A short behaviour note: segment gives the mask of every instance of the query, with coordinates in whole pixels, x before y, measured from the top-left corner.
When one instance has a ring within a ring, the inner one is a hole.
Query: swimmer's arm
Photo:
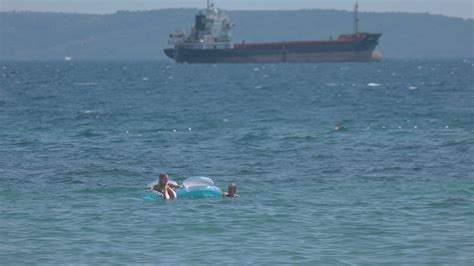
[[[173,184],[169,184],[171,188],[181,188],[185,187],[182,185],[176,184],[178,185]]]
[[[164,191],[163,190],[163,188],[159,185],[155,185],[150,189],[160,192]]]

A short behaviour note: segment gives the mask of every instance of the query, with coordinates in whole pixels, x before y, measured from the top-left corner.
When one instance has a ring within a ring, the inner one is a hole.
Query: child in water
[[[236,193],[237,189],[237,185],[234,183],[230,183],[232,184],[229,184],[228,188],[228,192],[223,192],[222,196],[225,197],[231,198],[235,197],[239,197],[240,196]]]
[[[183,187],[183,186],[176,184],[175,184],[168,182],[168,175],[165,173],[160,173],[159,177],[159,181],[157,185],[154,185],[152,189],[154,190],[162,193],[164,199],[173,199],[177,198],[176,193],[173,189],[174,188],[179,188]]]

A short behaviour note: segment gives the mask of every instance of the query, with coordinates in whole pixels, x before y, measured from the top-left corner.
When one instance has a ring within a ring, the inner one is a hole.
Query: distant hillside
[[[175,29],[185,29],[189,31],[197,10],[189,9],[170,9],[164,10],[132,12],[124,11],[109,15],[95,15],[27,12],[0,12],[0,60],[61,60],[66,56],[70,56],[77,60],[127,60],[164,59],[163,48],[167,46],[168,35]],[[386,57],[474,57],[474,21],[426,14],[390,13],[361,13],[361,28],[365,31],[384,31],[378,49]],[[302,10],[298,11],[234,11],[228,12],[235,22],[234,39],[237,43],[243,40],[248,41],[306,39],[324,39],[353,31],[352,13],[343,11],[327,10]]]

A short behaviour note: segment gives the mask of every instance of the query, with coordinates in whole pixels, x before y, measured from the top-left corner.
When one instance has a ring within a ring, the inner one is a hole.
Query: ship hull
[[[264,43],[235,44],[234,48],[224,49],[188,49],[179,47],[167,49],[164,51],[167,56],[173,59],[178,63],[285,63],[308,63],[331,62],[366,62],[372,60],[372,54],[377,44],[381,34],[366,34],[356,35],[342,35],[337,40],[319,41],[270,42]]]

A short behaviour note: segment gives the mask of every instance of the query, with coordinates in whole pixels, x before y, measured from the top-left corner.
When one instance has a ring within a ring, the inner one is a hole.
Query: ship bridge
[[[195,17],[195,23],[191,30],[190,34],[188,34],[182,30],[178,30],[171,34],[170,37],[169,43],[177,48],[194,49],[226,49],[233,48],[232,37],[231,31],[234,26],[234,24],[223,10],[217,9],[212,1],[208,0],[207,9],[198,13]]]

